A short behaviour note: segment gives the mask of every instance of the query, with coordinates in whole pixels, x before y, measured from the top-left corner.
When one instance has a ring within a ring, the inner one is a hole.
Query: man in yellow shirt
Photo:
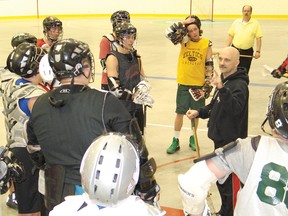
[[[259,22],[251,17],[252,13],[252,6],[248,5],[244,5],[242,9],[243,18],[235,20],[231,26],[228,32],[228,36],[226,42],[227,46],[232,46],[238,49],[240,53],[240,62],[238,67],[242,67],[246,68],[248,74],[250,69],[251,63],[253,58],[257,59],[260,58],[262,40],[263,34]],[[254,43],[256,39],[256,46],[254,52]]]
[[[189,109],[197,109],[205,105],[205,100],[209,95],[212,88],[210,88],[209,81],[213,72],[212,49],[212,42],[205,38],[202,38],[201,21],[197,16],[192,15],[187,17],[183,22],[175,23],[167,29],[166,34],[167,38],[171,40],[174,45],[180,43],[181,47],[178,62],[177,82],[178,86],[176,100],[176,116],[174,126],[174,135],[172,143],[167,150],[167,154],[172,154],[180,149],[179,136],[183,123],[183,117]],[[194,132],[192,129],[189,143],[189,145],[194,152],[196,149],[194,136]],[[191,121],[191,127],[197,129],[198,119],[196,119]],[[199,97],[195,98],[193,94],[196,92],[201,92]]]

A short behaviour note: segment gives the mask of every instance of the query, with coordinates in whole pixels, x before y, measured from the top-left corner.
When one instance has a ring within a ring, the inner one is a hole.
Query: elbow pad
[[[213,172],[209,169],[205,160],[195,164],[184,174],[180,174],[178,177],[178,187],[180,191],[182,199],[182,203],[185,211],[191,214],[196,214],[196,215],[200,214],[204,211],[205,207],[205,200],[209,190],[212,184],[216,182],[217,178]]]
[[[123,92],[123,91],[119,84],[120,84],[120,82],[118,78],[114,77],[109,77],[108,80],[108,84],[109,90],[112,94],[118,98],[120,98],[122,96]]]

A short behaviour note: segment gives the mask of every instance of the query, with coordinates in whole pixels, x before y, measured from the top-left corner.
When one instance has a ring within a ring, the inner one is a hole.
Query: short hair
[[[252,13],[252,6],[250,5],[245,5],[242,7],[242,11],[244,11],[244,9],[246,6],[250,7]]]

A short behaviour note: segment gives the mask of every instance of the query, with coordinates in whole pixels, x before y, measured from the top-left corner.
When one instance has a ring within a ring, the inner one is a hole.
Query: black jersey
[[[27,132],[30,145],[40,145],[42,151],[45,157],[47,165],[64,165],[66,174],[65,182],[73,184],[81,184],[80,174],[79,171],[82,158],[85,152],[94,139],[106,132],[114,131],[115,132],[128,133],[131,116],[127,110],[119,100],[111,94],[107,92],[103,92],[80,85],[64,85],[39,97],[35,103],[32,111],[30,119],[27,125]]]

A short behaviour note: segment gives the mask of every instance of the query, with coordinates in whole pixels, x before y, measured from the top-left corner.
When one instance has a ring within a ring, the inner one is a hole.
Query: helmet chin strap
[[[268,132],[264,129],[264,127],[268,119],[268,118],[267,116],[261,125],[261,130],[265,133],[271,136],[272,136],[272,134]]]

